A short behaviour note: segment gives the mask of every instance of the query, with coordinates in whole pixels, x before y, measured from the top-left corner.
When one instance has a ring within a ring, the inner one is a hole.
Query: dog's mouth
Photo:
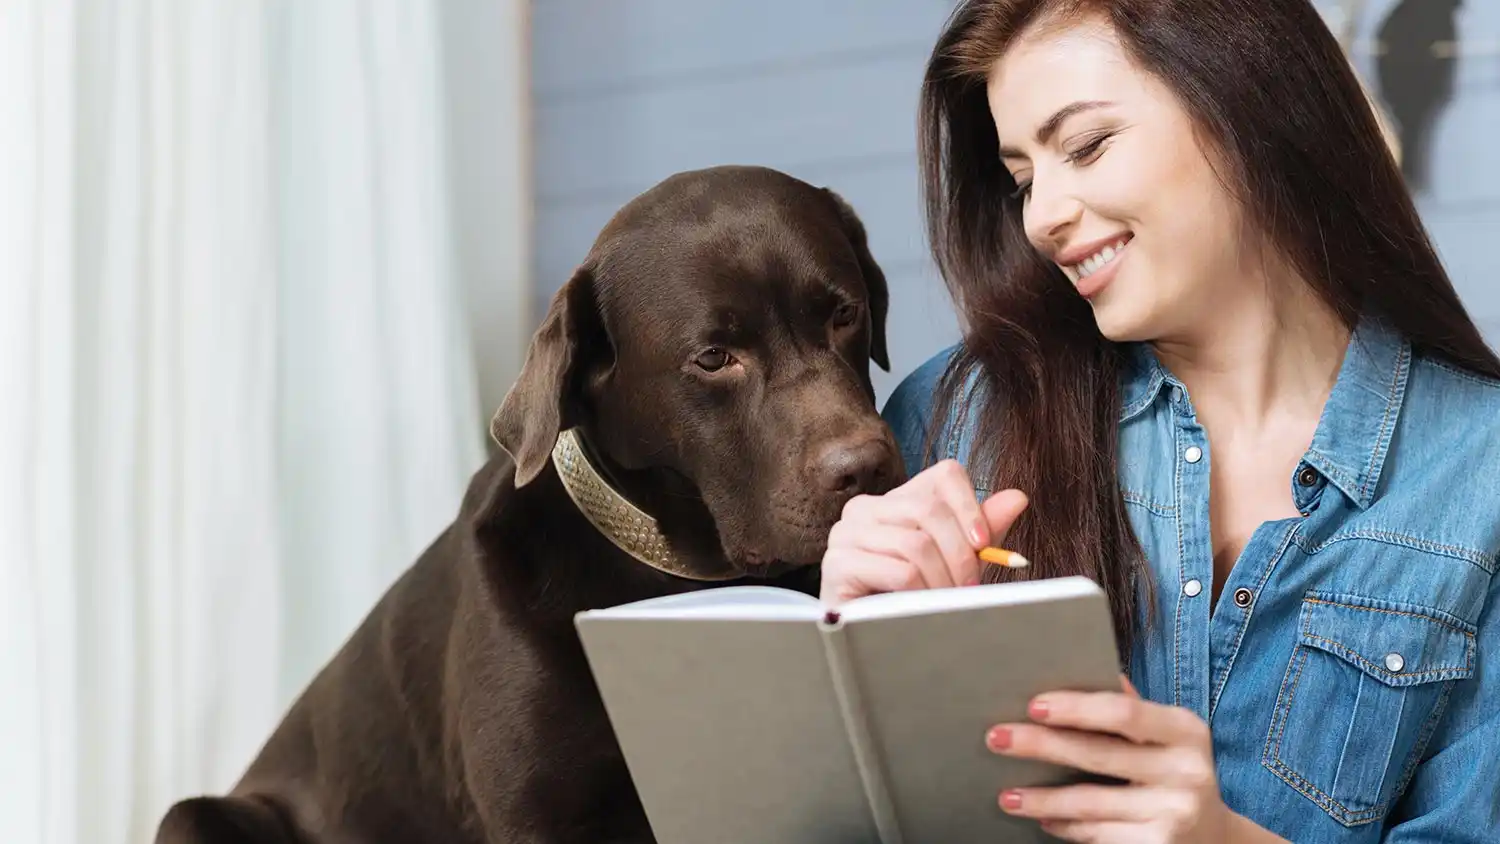
[[[757,579],[772,579],[805,565],[773,557],[766,557],[756,551],[748,551],[739,563],[739,567],[744,573],[746,577]]]
[[[829,533],[838,520],[834,503],[842,504],[842,500],[787,500],[791,495],[775,497],[760,519],[752,521],[736,520],[721,524],[721,547],[725,557],[733,567],[749,578],[772,579],[820,564],[826,551]]]
[[[747,577],[755,579],[771,579],[786,569],[786,565],[780,561],[771,561],[766,563],[752,564],[746,564],[743,568],[744,573]]]

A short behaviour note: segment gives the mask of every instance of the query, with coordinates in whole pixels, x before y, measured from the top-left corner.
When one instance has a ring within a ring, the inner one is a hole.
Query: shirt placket
[[[1175,385],[1169,388],[1174,426],[1174,495],[1177,518],[1178,586],[1174,636],[1174,696],[1176,704],[1191,709],[1207,719],[1209,661],[1209,629],[1212,603],[1213,558],[1210,522],[1210,456],[1205,431],[1197,422],[1181,386]]]

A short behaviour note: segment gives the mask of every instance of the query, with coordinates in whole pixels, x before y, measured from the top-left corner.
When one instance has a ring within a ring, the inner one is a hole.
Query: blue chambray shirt
[[[1415,354],[1407,342],[1378,320],[1366,319],[1357,326],[1313,441],[1287,483],[1303,517],[1264,523],[1252,534],[1211,613],[1213,567],[1209,515],[1211,447],[1183,384],[1161,365],[1147,345],[1134,346],[1122,382],[1119,478],[1133,528],[1149,560],[1157,597],[1154,617],[1140,617],[1142,633],[1128,673],[1143,697],[1191,709],[1211,725],[1221,793],[1230,808],[1298,844],[1350,844],[1370,842],[1500,842],[1500,583],[1494,576],[1500,551],[1500,385]],[[981,486],[987,473],[968,462],[975,421],[933,406],[933,391],[953,348],[933,357],[899,384],[884,409],[912,473],[945,456],[962,461]],[[925,460],[923,436],[930,423],[940,424],[937,452]]]

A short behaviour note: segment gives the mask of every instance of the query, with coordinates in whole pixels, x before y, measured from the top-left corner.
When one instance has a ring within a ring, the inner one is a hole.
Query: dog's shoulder
[[[515,491],[515,464],[509,454],[502,449],[498,449],[472,474],[462,500],[458,515],[458,521],[472,524],[493,515],[504,503],[508,496]]]

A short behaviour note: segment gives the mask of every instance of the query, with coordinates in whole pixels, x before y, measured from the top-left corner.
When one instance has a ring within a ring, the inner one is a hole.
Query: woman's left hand
[[[1013,815],[1036,818],[1050,834],[1072,842],[1157,842],[1177,844],[1231,841],[1239,819],[1223,802],[1217,781],[1209,728],[1201,718],[1188,709],[1145,702],[1122,676],[1125,693],[1049,693],[1034,698],[1028,711],[1034,723],[997,725],[985,737],[990,748],[998,753],[1056,763],[1126,781],[1124,785],[1083,784],[1008,790],[1000,795],[1001,808]]]

